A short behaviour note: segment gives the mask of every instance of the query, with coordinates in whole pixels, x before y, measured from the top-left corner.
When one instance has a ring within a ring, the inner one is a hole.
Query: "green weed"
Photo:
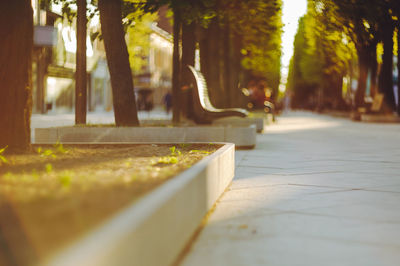
[[[169,148],[171,152],[171,155],[174,156],[179,155],[177,156],[181,155],[181,153],[178,149],[177,150],[175,146],[173,146]]]
[[[8,144],[7,146],[1,149],[0,150],[0,163],[2,163],[7,164],[8,162],[8,161],[4,155],[2,155],[4,152],[8,147]]]
[[[163,156],[165,157],[161,157],[158,161],[158,163],[165,164],[174,164],[178,163],[178,159],[174,156]]]
[[[63,144],[58,141],[57,141],[55,145],[54,146],[56,150],[57,153],[59,153],[63,154],[68,152],[68,150],[63,147]]]
[[[56,156],[54,152],[52,151],[54,150],[49,149],[43,150],[42,147],[40,147],[36,150],[38,154],[42,157],[49,157],[56,158]]]

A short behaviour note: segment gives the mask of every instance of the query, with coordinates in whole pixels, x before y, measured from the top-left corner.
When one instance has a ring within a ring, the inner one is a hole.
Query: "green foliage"
[[[337,25],[337,21],[334,16],[327,15],[333,13],[332,6],[322,5],[317,1],[310,1],[308,5],[308,11],[306,15],[300,19],[299,24],[298,31],[295,37],[294,46],[294,54],[289,66],[288,89],[294,92],[294,107],[307,108],[315,108],[319,105],[334,103],[332,107],[337,106],[342,102],[341,83],[342,77],[346,75],[350,70],[352,60],[356,57],[355,48],[351,41],[351,37]]]
[[[242,55],[243,55],[242,66],[251,72],[253,76],[257,76],[266,79],[267,83],[273,88],[275,93],[277,92],[280,79],[281,38],[283,25],[281,20],[282,12],[282,0],[269,1],[251,0],[249,1],[226,1],[228,4],[227,12],[233,25],[233,29],[242,36],[243,40]]]
[[[131,22],[126,28],[127,34],[127,44],[129,55],[129,60],[131,68],[134,73],[140,73],[147,65],[150,48],[150,35],[152,31],[151,25],[157,18],[157,14],[146,13],[142,10],[137,10],[127,15],[127,19]]]

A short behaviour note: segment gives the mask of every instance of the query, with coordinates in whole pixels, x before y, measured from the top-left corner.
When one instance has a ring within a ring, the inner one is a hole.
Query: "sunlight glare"
[[[288,73],[290,60],[292,56],[293,52],[293,44],[295,35],[297,30],[298,22],[299,18],[305,14],[307,9],[307,0],[283,0],[283,11],[282,22],[284,23],[282,39],[282,47],[281,72],[281,83],[286,84],[287,77]],[[283,87],[280,87],[280,91]]]

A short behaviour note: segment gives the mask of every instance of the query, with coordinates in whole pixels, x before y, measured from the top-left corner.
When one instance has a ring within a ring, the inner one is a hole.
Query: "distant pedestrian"
[[[167,112],[168,115],[172,107],[172,95],[170,91],[167,91],[167,92],[164,96],[163,100],[166,112]]]

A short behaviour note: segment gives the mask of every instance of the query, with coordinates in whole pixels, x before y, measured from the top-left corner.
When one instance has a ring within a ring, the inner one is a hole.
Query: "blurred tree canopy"
[[[289,67],[289,74],[287,87],[292,90],[294,95],[293,102],[293,107],[300,108],[308,108],[313,109],[327,107],[338,109],[342,109],[346,107],[342,96],[342,78],[350,71],[352,59],[356,56],[354,47],[346,33],[342,31],[336,26],[336,22],[334,17],[325,15],[329,12],[327,5],[323,11],[318,2],[310,1],[308,4],[307,14],[299,20],[299,24],[298,31],[295,37],[293,57]]]
[[[145,62],[146,52],[149,45],[148,41],[144,36],[150,31],[146,25],[156,18],[155,12],[163,6],[167,5],[174,14],[173,21],[176,26],[173,34],[175,43],[174,55],[173,88],[175,102],[183,102],[182,113],[187,116],[186,99],[181,94],[181,90],[188,82],[184,69],[187,64],[194,64],[195,53],[196,49],[200,49],[200,62],[202,71],[210,88],[211,99],[216,106],[223,107],[243,105],[245,101],[240,88],[247,85],[248,81],[253,79],[264,80],[273,91],[272,98],[277,94],[280,78],[281,39],[282,29],[281,15],[282,0],[251,0],[247,1],[233,0],[149,0],[145,1],[133,0],[120,0],[122,4],[121,12],[125,28],[128,33],[128,41],[129,59],[131,66],[134,71],[140,70]],[[74,10],[69,6],[77,0],[43,0],[62,3],[64,12],[70,17],[74,15]],[[175,105],[174,114],[174,121],[179,121],[180,112]],[[97,6],[99,1],[91,0],[92,5]],[[91,17],[97,10],[87,14]],[[182,50],[178,49],[181,44]]]
[[[281,10],[282,4],[281,0],[259,1],[261,0],[238,1],[219,0],[214,3],[215,15],[211,20],[208,27],[202,27],[200,38],[200,50],[202,69],[211,88],[215,91],[214,95],[223,95],[225,98],[214,96],[216,106],[234,106],[244,104],[237,99],[241,99],[241,87],[245,87],[250,80],[264,80],[273,92],[273,98],[277,95],[280,77],[281,39],[282,31]],[[217,65],[215,61],[221,61]]]
[[[377,91],[384,94],[384,106],[383,111],[392,112],[396,108],[393,90],[393,52],[395,48],[395,32],[399,30],[399,9],[400,2],[395,0],[309,0],[308,12],[304,18],[295,42],[295,53],[304,52],[304,55],[294,55],[290,71],[288,87],[295,93],[294,104],[298,107],[309,104],[308,100],[316,102],[323,106],[327,106],[326,102],[331,102],[342,90],[339,79],[343,75],[357,80],[357,87],[352,99],[353,107],[357,109],[365,105],[365,96],[367,91],[373,97]],[[304,95],[302,90],[311,91],[310,96]],[[302,78],[301,84],[296,84],[298,75]],[[342,106],[340,104],[334,104],[333,108]],[[331,88],[327,86],[326,82],[332,84]],[[306,39],[303,43],[300,38]],[[336,102],[340,102],[338,97]]]
[[[148,62],[147,58],[149,54],[150,42],[149,36],[152,31],[151,29],[151,25],[157,18],[157,13],[145,13],[140,9],[134,11],[127,15],[127,19],[133,21],[126,26],[127,40],[127,46],[128,48],[130,65],[133,73],[139,73],[146,66]]]
[[[184,69],[187,64],[194,64],[194,54],[197,47],[200,51],[200,65],[207,82],[212,102],[218,107],[226,107],[244,105],[241,87],[245,87],[248,81],[252,79],[264,79],[276,95],[278,89],[280,77],[281,39],[282,28],[281,15],[282,0],[251,0],[247,1],[229,0],[149,0],[141,7],[147,12],[153,12],[164,5],[168,5],[174,13],[174,23],[176,27],[174,33],[175,44],[182,43],[182,55],[176,50],[176,66],[174,71],[181,79],[175,76],[173,83],[175,88],[174,99],[185,104],[186,100],[177,94],[181,93],[178,87],[184,87],[189,84]],[[183,114],[191,116],[186,113],[183,106]]]

